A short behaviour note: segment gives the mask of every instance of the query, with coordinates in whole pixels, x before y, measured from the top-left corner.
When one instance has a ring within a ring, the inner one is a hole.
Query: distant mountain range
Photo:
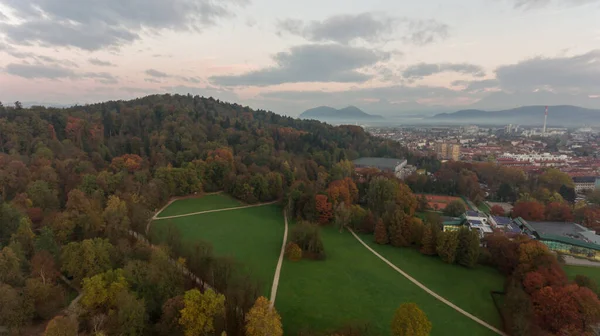
[[[349,106],[342,109],[337,109],[326,106],[321,106],[304,111],[299,117],[302,119],[314,119],[324,121],[364,121],[383,120],[383,117],[376,115],[372,115],[365,112],[354,106]]]
[[[544,121],[545,106],[524,106],[518,108],[506,110],[492,111],[488,111],[473,109],[459,111],[452,113],[442,113],[429,118],[428,122],[435,122],[453,124],[464,124],[468,123],[477,124],[515,124],[532,126],[537,125],[543,125]],[[558,106],[549,106],[547,126],[570,126],[593,125],[600,125],[600,110],[590,109],[568,105],[562,105]]]

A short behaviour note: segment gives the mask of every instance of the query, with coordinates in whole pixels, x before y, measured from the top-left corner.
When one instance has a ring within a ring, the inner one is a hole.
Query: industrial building
[[[575,223],[553,222],[541,222],[527,221],[521,218],[518,218],[513,221],[518,224],[524,233],[544,243],[550,250],[577,257],[600,260],[600,236],[593,231]]]

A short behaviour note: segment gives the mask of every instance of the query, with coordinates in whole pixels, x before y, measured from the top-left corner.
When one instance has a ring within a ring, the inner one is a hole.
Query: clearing
[[[176,200],[156,216],[159,218],[180,215],[197,212],[237,207],[242,206],[242,203],[224,194],[212,194],[201,197],[195,198],[185,198]]]
[[[282,209],[275,204],[247,207],[218,212],[213,212],[168,219],[156,220],[152,223],[151,237],[162,237],[168,223],[173,223],[180,233],[183,244],[192,244],[198,241],[204,241],[212,244],[215,255],[231,257],[242,264],[253,277],[260,281],[263,294],[268,297],[270,292],[277,263],[280,252],[284,230],[284,221]],[[192,204],[199,205],[198,207],[187,206],[186,210],[190,213],[220,209],[219,206],[232,205],[223,201],[226,196],[216,195],[211,195],[198,199],[194,199],[194,203],[186,202],[186,205]],[[188,199],[177,201],[170,206],[177,205],[178,209],[183,209],[177,203]],[[218,201],[211,204],[212,200]]]
[[[281,315],[286,334],[294,334],[309,327],[318,331],[330,330],[352,322],[369,322],[377,335],[389,335],[389,326],[394,312],[401,303],[414,302],[426,313],[433,325],[432,335],[496,335],[495,333],[464,316],[433,297],[403,277],[365,248],[349,232],[339,233],[335,228],[327,227],[321,231],[327,257],[324,261],[303,260],[298,262],[284,261],[277,299],[276,306]],[[465,294],[465,301],[472,299],[479,301],[482,294],[478,293],[472,294],[469,289],[478,282],[488,281],[494,277],[478,278],[479,273],[473,270],[471,277],[454,278],[440,273],[447,272],[447,266],[461,269],[457,266],[432,264],[426,268],[433,273],[431,277],[439,276],[457,283],[445,284],[454,288],[462,286],[461,294]],[[422,263],[424,257],[417,254],[406,258],[415,258],[415,264]],[[486,321],[495,325],[499,318],[490,316]],[[397,253],[410,252],[406,249],[398,249]],[[475,315],[480,316],[467,307],[463,307]],[[486,299],[491,303],[491,297],[488,292]],[[454,302],[460,306],[460,302]]]

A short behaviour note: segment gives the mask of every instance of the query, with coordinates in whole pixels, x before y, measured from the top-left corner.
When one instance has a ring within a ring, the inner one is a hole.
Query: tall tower
[[[545,114],[543,130],[543,135],[546,135],[547,118],[548,114],[548,106],[546,106],[545,110]]]

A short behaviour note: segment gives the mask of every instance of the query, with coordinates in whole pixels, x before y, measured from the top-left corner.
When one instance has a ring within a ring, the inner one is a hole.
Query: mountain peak
[[[321,106],[314,108],[310,109],[303,112],[299,117],[303,119],[313,119],[322,120],[324,119],[329,120],[333,119],[344,120],[363,120],[382,119],[382,117],[377,115],[372,115],[365,112],[355,106],[349,106],[345,108],[341,109],[337,109],[327,106]]]

